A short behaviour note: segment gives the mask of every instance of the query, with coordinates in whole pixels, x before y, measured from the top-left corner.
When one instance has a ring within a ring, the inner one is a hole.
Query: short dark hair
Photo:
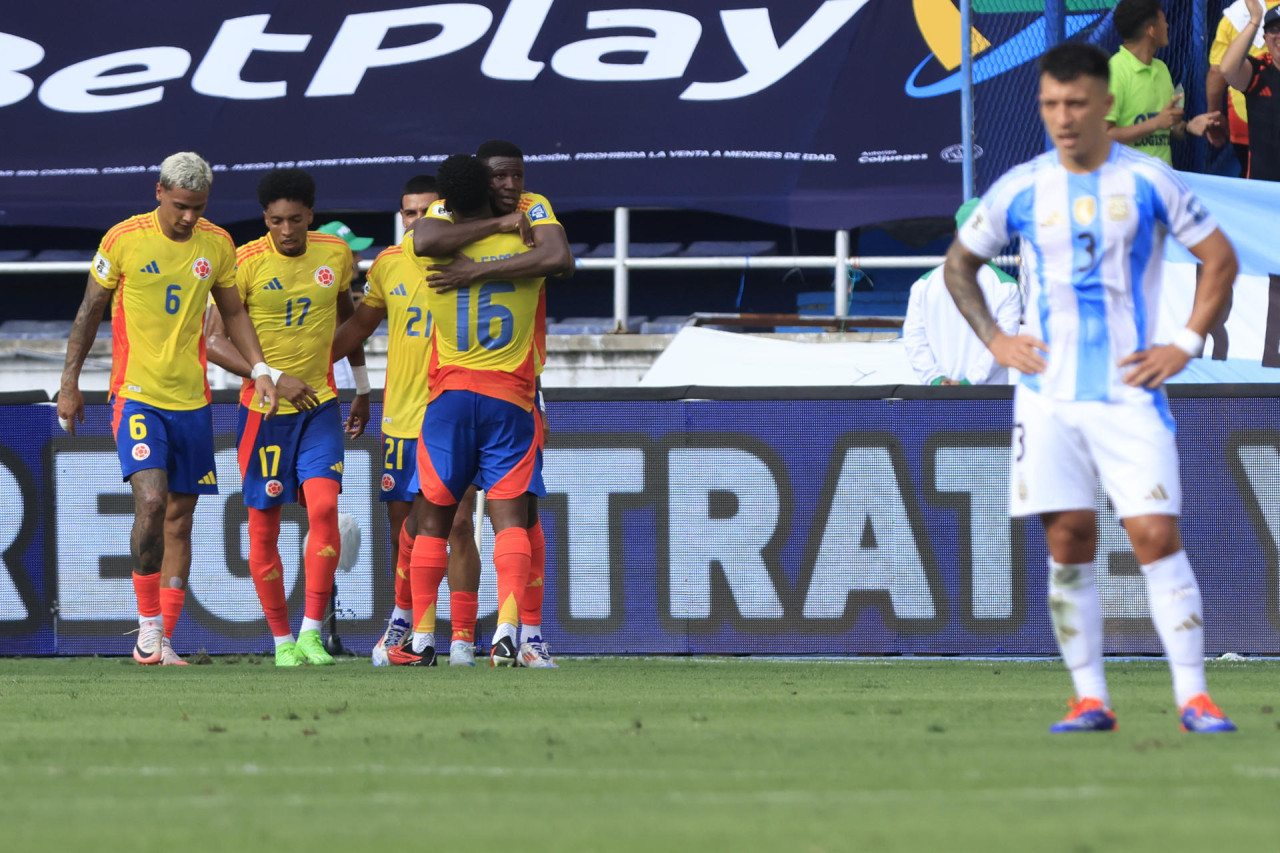
[[[282,168],[269,171],[259,182],[257,188],[258,200],[264,210],[274,202],[281,199],[301,202],[308,208],[314,208],[315,203],[316,187],[314,179],[305,170],[294,168]]]
[[[454,212],[463,215],[472,215],[486,209],[489,203],[489,169],[482,160],[467,154],[455,154],[440,164],[436,175],[441,196],[447,200],[449,208]]]
[[[1067,42],[1058,45],[1043,54],[1039,60],[1039,70],[1042,75],[1046,74],[1063,83],[1073,81],[1082,76],[1090,76],[1101,80],[1105,84],[1109,84],[1109,60],[1107,54],[1097,47],[1089,44],[1078,42]]]
[[[1120,0],[1113,11],[1112,18],[1116,30],[1122,41],[1127,42],[1137,39],[1147,25],[1155,19],[1162,10],[1161,0]]]
[[[404,196],[413,194],[434,193],[438,194],[437,181],[435,176],[427,174],[419,174],[409,179],[403,187],[400,195],[402,207]]]
[[[479,146],[475,156],[482,161],[486,161],[494,157],[505,157],[523,159],[523,153],[520,148],[513,143],[503,140],[489,140]]]

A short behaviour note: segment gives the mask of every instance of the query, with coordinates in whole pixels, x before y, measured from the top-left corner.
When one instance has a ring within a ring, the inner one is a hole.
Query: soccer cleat
[[[388,661],[391,666],[437,666],[435,647],[428,646],[421,652],[414,652],[410,643],[403,646],[395,646],[388,650]]]
[[[334,665],[335,661],[325,648],[319,630],[300,631],[296,644],[298,652],[305,658],[308,663],[319,666]]]
[[[1050,732],[1055,733],[1093,731],[1110,731],[1117,729],[1116,715],[1098,699],[1086,697],[1078,699],[1074,698],[1068,702],[1070,711],[1063,719],[1050,727]]]
[[[558,668],[557,664],[551,656],[548,645],[539,638],[520,644],[517,658],[518,666],[530,668]]]
[[[138,636],[133,653],[135,661],[143,665],[154,665],[162,662],[162,649],[163,627],[161,621],[142,621],[138,631]]]
[[[169,638],[163,638],[161,644],[161,659],[160,663],[163,665],[176,665],[185,666],[190,664],[184,660],[172,649]]]
[[[473,643],[463,640],[455,640],[451,642],[449,658],[449,666],[475,666],[475,648]]]
[[[505,636],[494,643],[490,653],[490,667],[516,667],[517,655],[516,650],[511,639]]]
[[[1213,702],[1207,694],[1201,693],[1191,698],[1181,710],[1181,731],[1193,733],[1218,733],[1233,732],[1238,729]]]
[[[275,665],[278,667],[298,667],[302,666],[306,663],[306,659],[297,647],[295,642],[290,641],[281,644],[276,648],[275,655]]]
[[[374,648],[372,654],[372,665],[377,666],[389,666],[388,653],[389,648],[404,646],[405,642],[411,635],[409,622],[399,619],[393,619],[388,626],[382,637]]]

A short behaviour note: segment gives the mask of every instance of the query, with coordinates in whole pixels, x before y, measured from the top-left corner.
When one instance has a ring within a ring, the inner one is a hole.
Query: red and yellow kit
[[[337,397],[332,374],[332,343],[337,320],[337,297],[350,288],[353,258],[350,248],[340,237],[313,231],[307,233],[306,251],[294,258],[278,253],[269,234],[238,248],[235,282],[258,335],[267,365],[300,379],[317,389],[320,404]],[[240,402],[254,412],[268,411],[257,398],[252,380],[244,380]],[[298,411],[283,397],[279,402],[279,414],[289,414]]]
[[[113,362],[109,388],[113,398],[133,400],[167,410],[190,410],[206,406],[210,399],[203,328],[206,305],[211,288],[235,285],[235,245],[226,231],[202,218],[198,220],[188,241],[176,242],[165,236],[154,211],[124,220],[106,233],[92,264],[92,274],[97,282],[113,292],[112,306]]]
[[[414,255],[411,231],[398,246],[389,247],[377,256],[367,275],[368,287],[363,304],[385,310],[388,318],[388,346],[382,429],[384,435],[415,440],[419,434],[428,397],[428,369],[430,322],[425,279],[428,260]]]
[[[553,225],[561,225],[555,215],[549,200],[540,194],[524,192],[518,203],[518,209],[527,214],[532,226]],[[544,279],[540,292],[537,313],[535,340],[539,356],[537,375],[541,374],[546,361],[546,300]],[[431,205],[426,216],[453,222],[453,216],[447,209],[445,199],[441,199]]]
[[[427,302],[430,312],[429,400],[433,400],[447,390],[466,390],[512,403],[532,412],[541,360],[536,344],[535,333],[543,278],[479,281],[469,287],[443,293],[428,289]],[[467,245],[462,252],[477,262],[503,259],[528,250],[517,233],[499,233]],[[431,260],[427,263],[445,263],[445,260]]]

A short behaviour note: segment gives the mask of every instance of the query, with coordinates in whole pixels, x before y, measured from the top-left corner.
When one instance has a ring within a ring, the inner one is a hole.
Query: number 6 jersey
[[[109,388],[112,398],[133,400],[167,410],[193,410],[204,406],[210,401],[203,330],[206,306],[211,288],[235,286],[235,245],[226,231],[202,218],[198,220],[188,241],[176,242],[163,235],[155,210],[121,222],[106,233],[93,260],[91,274],[100,285],[112,291],[112,369]]]

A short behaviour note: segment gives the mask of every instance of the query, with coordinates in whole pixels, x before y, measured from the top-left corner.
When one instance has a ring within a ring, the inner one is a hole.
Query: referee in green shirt
[[[1168,23],[1159,0],[1120,0],[1113,13],[1113,22],[1123,42],[1121,47],[1110,60],[1110,92],[1114,100],[1107,117],[1110,138],[1172,164],[1170,140],[1183,138],[1188,132],[1198,136],[1207,134],[1212,143],[1219,146],[1225,143],[1226,125],[1221,112],[1205,113],[1185,121],[1181,90],[1176,91],[1166,63],[1154,57],[1155,51],[1168,45]]]

